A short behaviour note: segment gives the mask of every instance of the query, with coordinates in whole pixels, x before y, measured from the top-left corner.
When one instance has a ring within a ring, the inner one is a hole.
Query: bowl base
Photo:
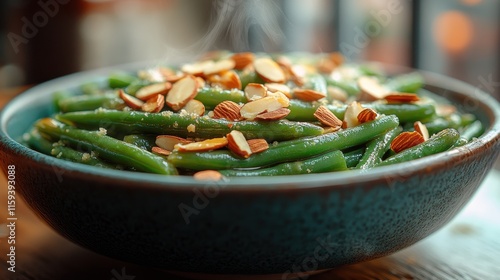
[[[325,269],[321,270],[309,271],[306,272],[290,273],[286,275],[284,273],[270,274],[250,275],[228,274],[213,274],[197,273],[178,271],[167,271],[168,273],[185,278],[199,280],[232,280],[236,279],[241,280],[280,280],[285,279],[289,280],[296,279],[305,279],[311,276],[323,273],[328,271],[332,269]]]

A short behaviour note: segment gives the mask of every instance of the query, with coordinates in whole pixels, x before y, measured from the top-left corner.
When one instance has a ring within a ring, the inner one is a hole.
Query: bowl
[[[35,213],[56,231],[73,242],[106,256],[138,264],[160,268],[191,278],[232,279],[246,275],[266,279],[289,279],[387,255],[409,246],[433,233],[453,218],[472,196],[498,157],[500,150],[500,106],[493,98],[476,88],[459,81],[423,71],[427,88],[447,98],[465,112],[474,113],[484,124],[487,130],[481,137],[459,148],[413,161],[373,169],[368,172],[357,171],[264,178],[237,178],[216,182],[204,182],[181,176],[172,177],[98,168],[65,161],[43,155],[20,144],[19,139],[37,119],[50,115],[55,111],[50,97],[56,90],[75,89],[79,84],[93,80],[102,81],[113,68],[70,75],[33,87],[10,102],[0,114],[0,162],[3,173],[15,166],[16,189]]]

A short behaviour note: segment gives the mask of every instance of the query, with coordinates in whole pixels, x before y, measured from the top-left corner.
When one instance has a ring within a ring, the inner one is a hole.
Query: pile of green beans
[[[266,85],[266,77],[253,68],[251,63],[245,67],[223,70],[234,72],[241,86],[237,88],[225,88],[218,82],[225,72],[216,73],[217,77],[202,74],[182,73],[181,67],[167,69],[176,75],[196,75],[200,84],[192,99],[203,104],[205,112],[202,116],[174,110],[167,105],[161,107],[160,112],[150,113],[133,107],[122,97],[124,93],[133,98],[142,88],[162,82],[148,77],[144,72],[132,73],[117,72],[110,74],[106,84],[91,82],[81,85],[80,89],[73,92],[60,92],[53,94],[56,113],[52,116],[38,120],[24,136],[25,144],[39,152],[65,160],[97,167],[169,175],[185,175],[206,170],[215,170],[225,177],[291,175],[373,168],[403,162],[446,151],[473,141],[483,133],[483,124],[473,115],[463,113],[457,110],[444,114],[440,113],[440,103],[432,98],[432,93],[425,91],[423,78],[417,72],[393,77],[386,77],[383,72],[370,66],[344,63],[333,69],[320,69],[319,64],[326,58],[312,55],[308,58],[290,57],[289,62],[294,65],[305,64],[309,72],[301,82],[284,62],[278,63],[287,79],[282,83],[291,89],[287,116],[282,119],[270,120],[230,120],[214,117],[214,109],[223,102],[231,101],[242,106],[249,102],[244,90],[248,84],[255,83]],[[377,118],[352,126],[333,129],[319,122],[315,113],[320,106],[324,106],[340,120],[347,118],[348,105],[359,99],[363,92],[357,80],[363,76],[375,77],[389,93],[413,93],[421,97],[420,101],[412,102],[389,103],[383,100],[368,102],[360,101],[362,107],[370,109],[377,113]],[[176,147],[161,154],[155,152],[157,136],[164,135],[179,137],[192,141],[229,137],[229,133],[234,130],[240,131],[246,140],[255,139],[266,140],[268,148],[245,157],[233,151],[230,146],[209,150],[185,151]],[[429,132],[430,139],[396,153],[391,148],[391,144],[401,133],[414,131],[414,122],[421,122]],[[325,98],[315,101],[295,99],[292,94],[295,88],[308,89],[324,94]],[[332,89],[345,92],[345,100],[333,100],[327,94]],[[213,61],[233,58],[232,54],[225,53]],[[279,62],[283,55],[272,55],[273,60]],[[177,81],[172,78],[171,82],[174,86]],[[343,77],[342,73],[352,73]]]

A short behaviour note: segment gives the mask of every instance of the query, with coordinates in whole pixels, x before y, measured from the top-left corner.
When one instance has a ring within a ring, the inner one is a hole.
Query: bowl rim
[[[427,71],[397,66],[397,69],[405,71],[409,70],[416,71],[422,74],[426,81],[426,85],[439,87],[446,91],[452,91],[478,102],[491,111],[492,123],[479,138],[463,146],[441,153],[406,162],[376,168],[368,170],[352,170],[341,172],[337,172],[283,176],[235,178],[229,178],[219,181],[202,181],[196,180],[191,176],[171,176],[116,170],[105,169],[67,161],[42,154],[23,145],[12,138],[7,131],[7,124],[15,112],[25,103],[36,96],[44,96],[48,97],[57,90],[72,88],[83,82],[106,77],[110,72],[134,70],[157,64],[151,61],[127,64],[75,73],[48,81],[32,87],[8,102],[0,112],[0,145],[9,152],[15,153],[24,160],[28,160],[41,165],[47,169],[60,170],[71,172],[71,176],[87,180],[91,177],[96,180],[113,182],[122,181],[122,187],[135,188],[135,187],[183,191],[194,188],[219,187],[226,192],[296,191],[327,187],[332,188],[343,188],[353,184],[357,184],[380,180],[391,180],[408,177],[420,172],[424,172],[431,167],[435,168],[447,166],[479,152],[487,146],[492,145],[498,145],[500,141],[500,106],[494,98],[478,88],[459,80]],[[386,65],[390,69],[395,69],[390,65]]]

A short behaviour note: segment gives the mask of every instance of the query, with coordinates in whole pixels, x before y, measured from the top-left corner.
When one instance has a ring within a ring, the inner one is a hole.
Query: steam
[[[165,46],[166,51],[164,59],[169,62],[173,63],[192,59],[210,50],[219,49],[228,49],[235,52],[246,51],[272,51],[280,48],[280,45],[285,41],[285,36],[280,27],[280,22],[284,17],[277,0],[213,0],[212,11],[210,19],[210,23],[206,33],[198,40],[189,46],[180,48],[169,45]]]

